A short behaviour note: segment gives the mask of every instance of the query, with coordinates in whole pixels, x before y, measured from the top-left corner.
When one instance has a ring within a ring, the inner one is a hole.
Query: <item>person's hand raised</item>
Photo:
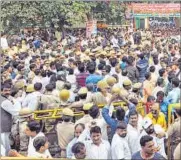
[[[118,93],[114,93],[111,98],[110,101],[112,102],[118,99],[119,98],[119,94]]]

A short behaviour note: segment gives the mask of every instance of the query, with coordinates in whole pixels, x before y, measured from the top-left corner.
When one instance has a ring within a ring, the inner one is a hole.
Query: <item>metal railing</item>
[[[54,109],[42,110],[38,110],[34,111],[34,119],[37,120],[53,119],[57,119],[62,117],[61,113],[63,108],[56,108]],[[142,115],[144,116],[144,107],[142,103],[140,101],[136,107],[136,110]],[[112,106],[117,107],[119,106],[125,108],[123,107],[127,107],[127,104],[125,102],[121,101],[120,102],[116,102],[112,104],[114,105]],[[74,108],[72,109],[75,111],[74,113],[74,117],[79,117],[84,115],[84,112],[82,111],[78,111],[77,113]],[[106,105],[102,104],[97,106],[100,108],[102,108]]]
[[[63,108],[55,108],[57,109],[40,110],[38,110],[34,111],[34,119],[37,120],[53,119],[57,119],[62,117],[62,114],[61,113]],[[168,126],[173,122],[172,117],[172,109],[175,108],[181,108],[181,104],[180,103],[176,103],[174,104],[170,104],[168,107]],[[137,106],[136,105],[136,109],[140,115],[141,114],[144,118],[145,114],[145,107],[142,102],[139,102]],[[125,108],[123,107],[127,107],[127,104],[125,102],[121,101],[120,102],[116,102],[112,104],[114,105],[112,106],[117,107],[119,106]],[[73,107],[74,113],[74,117],[79,117],[84,116],[84,112],[83,111],[79,111],[77,112]],[[106,105],[100,104],[102,105],[98,105],[99,108],[102,108]]]

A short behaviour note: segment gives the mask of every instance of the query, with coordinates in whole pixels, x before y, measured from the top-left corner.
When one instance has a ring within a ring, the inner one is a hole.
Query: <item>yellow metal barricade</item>
[[[181,108],[181,104],[180,103],[176,103],[174,104],[170,104],[168,107],[168,127],[172,122],[172,109],[175,108],[176,109],[177,108]]]
[[[34,111],[34,119],[37,120],[54,119],[57,119],[62,117],[61,113],[62,111],[62,109],[52,109],[50,110],[40,110]],[[84,114],[84,112],[82,111],[78,112],[74,112],[74,116],[76,117],[77,116],[83,116]]]
[[[61,116],[62,108],[55,108],[57,109],[41,110],[34,111],[34,119],[37,120],[53,119],[56,119],[61,118],[62,114]],[[136,108],[136,109],[138,112],[139,113],[143,116],[145,115],[144,112],[144,108],[142,104],[142,102],[139,102]],[[127,106],[127,104],[125,102],[121,101],[119,102],[117,102],[113,103],[114,108],[115,107],[119,106],[124,108],[124,110]],[[79,117],[84,116],[84,112],[82,111],[78,111],[80,112],[74,112],[74,116],[77,117]],[[102,108],[106,105],[98,105],[99,108]]]
[[[144,106],[142,102],[139,102],[137,106],[136,107],[137,112],[142,116],[144,117],[145,115],[145,110]]]
[[[113,103],[114,108],[115,107],[119,106],[122,107],[127,106],[127,104],[123,101],[119,101],[121,102],[117,102]],[[102,108],[107,104],[101,104],[97,106],[100,108]]]

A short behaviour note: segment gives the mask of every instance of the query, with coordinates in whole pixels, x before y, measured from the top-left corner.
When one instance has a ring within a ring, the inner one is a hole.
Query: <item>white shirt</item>
[[[93,143],[92,140],[89,140],[84,142],[86,149],[86,156],[87,154],[86,158],[89,159],[111,159],[110,150],[110,145],[108,141],[102,140],[101,144],[98,146]]]
[[[36,151],[34,146],[33,145],[34,140],[38,137],[45,136],[44,133],[40,132],[36,135],[36,136],[32,138],[31,136],[29,139],[28,149],[28,153],[27,156],[30,157],[34,157],[36,155]]]
[[[118,41],[114,36],[111,41],[113,45],[112,46],[112,47],[116,47],[119,48]]]
[[[41,77],[40,76],[36,76],[36,74],[32,81],[33,84],[38,83],[42,83]]]
[[[13,103],[9,100],[7,99],[3,101],[1,105],[2,108],[13,116],[17,116],[19,113],[19,108],[14,107]]]
[[[164,88],[160,87],[161,86],[156,86],[153,91],[152,94],[155,98],[158,96],[156,96],[159,91],[163,91],[164,93]]]
[[[102,136],[103,141],[104,140],[108,140],[107,129],[107,124],[103,118],[97,118],[92,120],[91,119],[90,124],[92,122],[96,122],[96,125],[100,127],[101,128]]]
[[[139,138],[140,133],[140,129],[139,128],[137,129],[132,126],[131,126],[129,123],[127,127],[128,137],[128,142],[131,154],[132,155],[138,151],[139,151],[139,145],[140,145],[138,140]]]
[[[1,45],[2,49],[7,49],[8,47],[8,43],[6,38],[1,37]]]
[[[43,153],[35,152],[34,157],[39,158],[44,158],[44,159],[48,158],[52,158],[52,157],[48,149]]]
[[[43,77],[41,80],[41,81],[43,88],[48,84],[49,84],[50,78],[48,77]]]
[[[20,97],[16,98],[13,98],[13,103],[14,101],[13,108],[16,108],[18,114],[19,114],[19,110],[20,111],[22,107],[21,106],[21,101]]]
[[[111,75],[116,74],[115,69],[115,67],[111,67],[111,72],[110,70]]]
[[[22,107],[27,107],[33,111],[37,109],[38,103],[38,99],[40,95],[41,97],[41,93],[39,92],[32,92],[34,93],[29,93],[25,98],[22,103]]]
[[[84,116],[76,121],[75,124],[76,125],[80,123],[84,123],[82,124],[86,125],[93,119],[89,114],[85,114]]]
[[[76,137],[70,141],[66,148],[66,154],[67,158],[71,158],[73,155],[72,151],[72,147],[77,141],[77,137]]]
[[[75,74],[73,75],[67,75],[66,80],[67,78],[67,81],[71,83],[71,89],[72,91],[76,89],[76,78]]]
[[[155,136],[151,135],[150,136],[154,137],[153,138],[153,139],[155,147],[160,147],[160,150],[157,152],[160,153],[163,157],[167,158],[165,151],[164,140],[164,138],[162,138],[160,139]],[[149,135],[148,134],[143,130],[139,137],[139,142],[141,138],[141,137],[145,135]],[[141,145],[139,145],[139,149],[141,149]],[[155,129],[155,124],[154,127]]]
[[[88,44],[87,40],[82,40],[81,42],[81,46],[87,45],[85,46],[89,45]]]
[[[128,144],[127,137],[124,138],[120,137],[116,132],[113,137],[111,147],[111,151],[112,159],[131,159],[131,154]]]
[[[1,156],[6,156],[6,151],[5,147],[1,144]]]

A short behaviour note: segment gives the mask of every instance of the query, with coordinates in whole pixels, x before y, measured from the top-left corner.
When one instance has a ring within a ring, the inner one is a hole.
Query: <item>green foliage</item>
[[[12,2],[1,1],[1,23],[3,28],[5,32],[11,32],[9,31],[16,32],[20,30],[20,29],[28,26],[31,27],[36,27],[36,26],[44,28],[46,27],[53,26],[51,27],[57,26],[61,29],[66,26],[71,26],[77,24],[84,23],[88,20],[94,18],[100,18],[106,19],[106,22],[111,23],[117,23],[118,24],[123,22],[124,18],[123,13],[124,15],[125,7],[120,2],[114,3],[116,2],[93,2],[87,1],[89,2],[66,0],[62,0],[60,1],[18,1],[10,1]]]
[[[121,2],[117,1],[112,1],[110,2],[101,2],[97,5],[95,9],[95,13],[94,17],[98,19],[100,18],[98,17],[100,17],[105,20],[107,24],[123,24],[125,22],[124,15],[126,9],[126,5]]]

